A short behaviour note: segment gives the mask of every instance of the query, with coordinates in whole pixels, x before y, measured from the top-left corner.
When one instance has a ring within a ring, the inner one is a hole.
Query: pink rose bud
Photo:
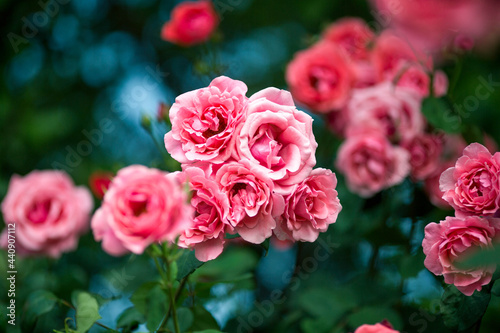
[[[394,330],[390,325],[390,323],[388,327],[386,323],[378,323],[374,325],[368,325],[366,324],[361,326],[356,329],[354,333],[399,333],[399,331]]]
[[[98,199],[102,199],[105,193],[109,187],[114,176],[114,174],[110,172],[102,171],[96,171],[90,175],[89,180],[89,186],[92,192]]]
[[[107,253],[117,256],[130,252],[141,255],[147,247],[153,243],[166,241],[173,242],[179,236],[182,231],[191,226],[193,211],[187,202],[187,194],[184,190],[182,184],[177,180],[175,172],[170,174],[159,170],[139,165],[133,165],[122,169],[117,173],[104,197],[102,205],[95,213],[91,221],[91,225],[95,239],[102,242],[102,247]]]
[[[494,218],[483,218],[476,216],[468,216],[462,219],[455,217],[448,217],[439,223],[430,223],[425,228],[425,236],[422,244],[424,253],[426,257],[424,264],[434,275],[443,275],[446,283],[455,285],[459,291],[470,297],[476,290],[480,291],[483,285],[487,284],[491,281],[492,275],[495,270],[495,266],[487,267],[479,267],[467,269],[460,268],[458,264],[469,256],[474,252],[483,249],[492,248],[492,242],[500,225],[500,219]]]
[[[32,255],[43,255],[58,258],[63,253],[76,249],[79,237],[88,230],[90,214],[93,207],[93,201],[90,193],[85,187],[76,187],[68,175],[61,171],[50,171],[34,171],[23,177],[15,175],[11,178],[7,194],[2,203],[1,207],[6,224],[14,224],[15,247],[18,254],[23,256]],[[0,246],[4,248],[8,247],[8,232],[5,228],[0,237]]]
[[[204,0],[198,1],[186,1],[179,4],[173,9],[170,20],[163,25],[161,33],[162,39],[177,44],[184,46],[190,46],[202,43],[209,39],[217,27],[219,22],[219,18],[212,5],[211,1]]]

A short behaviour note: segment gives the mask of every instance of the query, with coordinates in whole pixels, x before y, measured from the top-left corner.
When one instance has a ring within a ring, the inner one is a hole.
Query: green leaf
[[[26,313],[25,314],[27,318],[34,318],[49,312],[53,309],[58,300],[58,298],[52,293],[48,291],[44,290],[38,290],[31,293],[27,300],[25,305],[26,309]]]
[[[187,331],[191,326],[193,323],[194,317],[192,313],[188,308],[182,307],[177,309],[177,317],[180,331],[183,332]],[[170,317],[167,326],[172,332],[176,331],[174,329],[173,319],[171,318]]]
[[[442,98],[429,97],[423,100],[422,107],[422,112],[425,116],[429,123],[436,127],[441,129],[449,133],[459,133],[461,129],[461,119],[459,115],[453,112],[452,108],[449,104],[446,99]]]
[[[159,285],[158,282],[146,282],[139,287],[130,298],[131,301],[135,306],[138,311],[144,315],[148,314],[147,313],[147,307],[148,309],[147,303],[149,292],[154,288]]]
[[[196,305],[192,310],[195,319],[193,324],[191,328],[194,332],[195,330],[212,329],[219,329],[218,323],[216,321],[213,317],[210,312],[207,311],[204,307],[200,305]]]
[[[403,326],[402,321],[398,313],[390,308],[381,306],[366,307],[354,313],[348,317],[348,322],[351,327],[358,327],[364,324],[375,324],[380,322],[385,319],[389,321],[395,328],[399,328]]]
[[[192,273],[199,267],[204,264],[204,263],[196,259],[194,251],[190,250],[182,250],[183,252],[180,258],[176,261],[178,269],[177,275],[177,279],[180,280],[186,276]]]
[[[417,276],[420,271],[425,268],[423,264],[425,257],[422,251],[417,251],[416,255],[410,256],[406,255],[401,258],[400,265],[400,272],[403,279],[405,279]]]
[[[302,329],[305,333],[324,333],[329,331],[333,326],[335,324],[336,318],[332,317],[322,317],[318,319],[305,318],[307,319],[302,320],[300,324]]]
[[[495,248],[489,248],[481,250],[471,255],[470,257],[459,263],[457,263],[457,266],[462,269],[471,269],[484,266],[500,265],[500,246],[496,246]]]
[[[117,320],[117,328],[122,328],[126,332],[130,332],[138,327],[138,325],[144,323],[146,320],[145,316],[141,313],[134,307],[129,307],[121,313]]]
[[[461,331],[471,327],[482,318],[490,302],[491,294],[485,291],[475,291],[473,295],[467,296],[463,294],[454,286],[450,285],[446,289],[441,299],[441,305],[440,307],[443,320],[446,326],[452,329]]]
[[[131,298],[131,302],[136,306],[137,310],[145,316],[146,320],[146,327],[151,331],[155,331],[163,320],[167,310],[167,297],[164,291],[161,287],[158,282],[146,282],[138,288]]]
[[[99,308],[97,300],[88,293],[86,292],[78,292],[76,299],[76,324],[78,333],[83,333],[88,331],[98,319],[102,318],[101,317],[98,312]]]
[[[208,330],[196,331],[191,332],[193,333],[224,333],[218,330],[209,329]]]

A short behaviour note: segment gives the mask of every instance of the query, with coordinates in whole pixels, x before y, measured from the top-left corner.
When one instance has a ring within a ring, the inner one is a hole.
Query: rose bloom
[[[407,141],[403,142],[401,146],[407,150],[410,154],[411,176],[417,180],[424,180],[434,174],[440,165],[440,159],[443,145],[441,136],[432,134],[422,133]]]
[[[489,216],[494,214],[498,211],[500,203],[500,153],[496,153],[492,156],[488,149],[482,145],[477,143],[472,143],[464,149],[463,156],[458,159],[454,167],[449,168],[443,172],[440,178],[440,189],[444,192],[443,199],[447,201],[456,211],[456,216],[461,217],[469,215],[476,215]]]
[[[217,27],[219,22],[218,16],[212,5],[211,1],[205,0],[199,1],[188,1],[180,3],[173,9],[170,20],[163,25],[161,33],[162,39],[177,44],[188,46],[205,42],[212,34]]]
[[[295,57],[288,65],[286,72],[286,80],[292,94],[297,101],[303,104],[315,112],[324,113],[343,107],[349,96],[352,87],[354,83],[354,76],[351,63],[347,58],[344,51],[332,43],[326,42],[321,42],[308,49],[296,53]]]
[[[191,226],[182,233],[179,239],[178,246],[185,248],[194,248],[196,258],[201,261],[205,262],[216,258],[222,253],[225,241],[224,237],[226,232],[233,232],[231,225],[227,223],[230,206],[230,203],[226,194],[220,190],[219,184],[211,178],[212,170],[207,170],[204,163],[202,168],[196,164],[184,166],[183,172],[179,174],[179,179],[189,182],[189,187],[192,193],[191,205],[195,211],[194,221]]]
[[[337,185],[337,179],[334,173],[326,169],[319,168],[312,171],[309,177],[300,183],[294,186],[293,192],[289,195],[285,197],[286,206],[279,225],[275,231],[276,236],[282,240],[288,239],[297,241],[314,242],[318,237],[320,232],[325,232],[330,224],[335,223],[342,207],[338,198],[338,194],[335,189]]]
[[[420,96],[424,98],[429,96],[431,80],[428,73],[421,65],[417,63],[406,65],[402,65],[400,69],[396,71],[395,78],[392,80],[396,80],[396,86],[401,88],[408,89],[414,92]]]
[[[312,129],[312,118],[304,112],[296,109],[291,94],[286,91],[273,88],[267,88],[253,95],[250,99],[247,118],[245,122],[239,129],[236,143],[235,160],[247,159],[253,165],[265,172],[275,182],[275,192],[282,194],[287,194],[291,186],[304,180],[309,174],[316,163],[315,152],[317,146]]]
[[[448,90],[449,83],[448,78],[444,72],[440,70],[438,70],[434,72],[433,85],[434,94],[436,97],[440,97],[446,95]]]
[[[393,78],[395,74],[401,67],[409,64],[420,63],[426,71],[431,71],[433,67],[432,59],[421,52],[417,52],[407,41],[396,36],[389,31],[385,31],[375,40],[375,45],[372,51],[372,60],[378,80],[381,81]]]
[[[69,176],[61,171],[48,171],[34,171],[23,177],[16,175],[12,176],[9,184],[8,191],[2,203],[1,207],[5,223],[15,225],[15,243],[17,254],[22,256],[33,255],[40,255],[56,258],[60,257],[62,253],[74,250],[77,246],[79,237],[88,230],[88,224],[93,204],[92,196],[85,187],[76,187]],[[8,232],[5,228],[0,237],[0,246],[4,248],[8,247]]]
[[[355,133],[366,128],[375,128],[382,133],[393,142],[398,142],[402,140],[409,140],[415,136],[423,132],[425,124],[425,120],[421,112],[421,105],[420,98],[415,94],[404,89],[396,88],[389,82],[384,82],[368,88],[355,90],[347,107],[348,118],[347,133]]]
[[[348,18],[343,18],[328,26],[323,33],[323,39],[335,44],[347,54],[350,59],[355,60],[367,60],[369,56],[368,44],[373,41],[375,34],[363,20],[358,18],[346,17]]]
[[[393,329],[391,328],[393,327],[389,327],[380,323],[378,323],[374,325],[370,325],[366,324],[361,326],[356,329],[354,333],[398,333],[400,332]]]
[[[350,137],[342,143],[339,149],[336,162],[336,167],[345,175],[349,189],[363,197],[369,197],[382,190],[402,182],[410,172],[409,155],[407,151],[400,147],[391,145],[385,136],[377,131],[368,131],[365,133]]]
[[[222,163],[230,157],[234,147],[235,138],[234,133],[237,126],[244,121],[248,100],[245,95],[247,88],[243,82],[220,76],[212,81],[208,87],[188,92],[178,96],[170,109],[169,115],[173,130],[165,134],[164,140],[166,148],[173,158],[182,163],[197,161],[209,161],[213,163]]]
[[[109,254],[117,256],[132,252],[136,254],[142,254],[147,247],[153,243],[166,241],[173,242],[180,234],[184,230],[191,225],[193,212],[187,202],[187,195],[184,191],[181,183],[177,181],[175,173],[167,173],[160,170],[138,165],[133,165],[121,169],[113,180],[110,187],[104,196],[102,206],[97,210],[92,219],[91,225],[96,241],[102,240],[102,247]]]
[[[483,285],[488,284],[491,280],[495,267],[478,267],[470,269],[462,269],[455,265],[465,259],[472,253],[478,250],[492,247],[492,241],[495,236],[496,230],[500,225],[500,219],[492,218],[483,218],[475,216],[469,216],[462,219],[455,217],[448,217],[439,223],[430,223],[425,228],[425,236],[422,244],[424,253],[426,257],[424,264],[434,275],[443,275],[446,283],[455,285],[459,291],[470,297],[476,290],[480,291]]]
[[[90,175],[89,180],[89,186],[92,192],[98,199],[102,199],[105,193],[109,187],[114,176],[114,174],[110,172],[104,171],[96,171]]]
[[[276,226],[276,222],[275,218],[282,214],[284,209],[285,203],[282,196],[274,193],[274,182],[267,176],[267,172],[260,168],[255,168],[246,160],[225,164],[218,170],[215,176],[215,180],[229,199],[229,209],[228,220],[238,234],[245,240],[252,243],[259,244],[272,235],[272,231]]]

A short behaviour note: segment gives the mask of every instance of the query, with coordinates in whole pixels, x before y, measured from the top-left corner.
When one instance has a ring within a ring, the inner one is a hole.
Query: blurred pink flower
[[[402,142],[401,146],[407,150],[410,154],[411,176],[417,180],[424,180],[428,177],[434,174],[440,165],[440,161],[442,150],[442,145],[443,145],[441,136],[432,134],[422,133],[407,141]]]
[[[354,333],[398,333],[400,332],[393,329],[391,328],[393,327],[389,327],[380,323],[378,323],[374,325],[370,325],[366,324],[361,326],[356,329]]]
[[[122,169],[118,172],[104,198],[102,205],[95,213],[92,219],[91,226],[94,234],[94,238],[98,241],[102,240],[102,247],[107,253],[117,256],[132,252],[136,254],[142,254],[147,247],[153,243],[166,241],[173,242],[180,234],[184,230],[191,225],[193,211],[187,203],[187,195],[184,191],[180,182],[178,182],[174,173],[169,174],[160,170],[149,168],[139,165],[133,165]]]
[[[205,42],[212,34],[217,27],[219,22],[218,16],[212,5],[211,1],[204,0],[198,1],[186,1],[179,4],[174,8],[171,14],[171,19],[162,26],[161,38],[172,43],[188,46]]]
[[[1,206],[5,223],[15,225],[15,243],[17,254],[22,255],[44,255],[56,258],[60,257],[63,252],[68,252],[76,249],[79,237],[88,230],[90,215],[93,205],[92,195],[85,187],[76,187],[70,177],[65,172],[48,170],[46,171],[34,171],[23,177],[15,175],[11,178],[7,194],[4,199]],[[1,247],[6,248],[8,244],[8,232],[6,228],[2,233],[0,243]]]

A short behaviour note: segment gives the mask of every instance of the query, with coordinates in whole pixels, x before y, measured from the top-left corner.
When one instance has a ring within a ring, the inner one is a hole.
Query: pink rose
[[[425,236],[422,244],[424,253],[426,257],[424,264],[434,275],[443,275],[444,279],[447,284],[453,284],[465,295],[470,296],[477,290],[481,290],[482,286],[488,284],[491,280],[495,267],[480,267],[465,270],[458,267],[456,264],[462,261],[473,252],[478,250],[492,247],[492,240],[500,223],[500,219],[492,218],[487,219],[474,216],[468,216],[463,219],[455,217],[448,217],[439,223],[430,223],[425,228]]]
[[[406,65],[402,65],[400,69],[396,71],[394,80],[396,80],[396,86],[401,88],[408,89],[414,92],[419,96],[423,98],[429,96],[431,80],[427,71],[421,65],[417,63]]]
[[[212,34],[217,27],[219,22],[218,16],[213,7],[212,3],[207,0],[199,1],[188,1],[180,3],[173,9],[170,20],[163,25],[161,33],[162,39],[177,44],[188,46],[205,42]]]
[[[289,195],[285,197],[286,206],[279,225],[275,231],[276,236],[282,240],[288,239],[297,241],[314,242],[318,237],[320,232],[326,232],[329,225],[336,222],[338,215],[342,208],[335,189],[337,185],[337,178],[330,170],[318,168],[312,171],[309,177],[300,183],[294,186],[293,192]]]
[[[45,255],[55,258],[60,257],[63,252],[69,252],[77,247],[79,237],[88,230],[88,224],[93,204],[92,196],[85,187],[76,187],[69,176],[61,171],[48,171],[34,171],[23,177],[15,175],[11,178],[7,194],[4,199],[1,206],[5,223],[14,225],[12,229],[16,231],[10,235],[15,236],[15,247],[18,255]],[[4,248],[8,246],[8,231],[6,227],[0,237],[0,246]]]
[[[213,171],[205,169],[205,164],[203,168],[196,165],[185,165],[183,171],[179,176],[182,181],[187,180],[192,194],[191,204],[195,211],[194,223],[182,233],[179,239],[178,245],[185,248],[194,248],[196,258],[201,261],[205,262],[216,258],[222,253],[225,241],[224,237],[226,232],[233,232],[233,228],[227,223],[230,205],[227,195],[221,191],[219,185],[210,177]]]
[[[259,244],[272,235],[272,231],[276,226],[276,222],[275,217],[280,216],[283,212],[285,204],[282,196],[274,193],[274,183],[267,175],[266,171],[260,168],[255,168],[246,160],[225,164],[218,170],[215,176],[215,180],[221,188],[222,192],[228,196],[229,202],[229,208],[228,221],[238,234],[245,240],[252,243]]]
[[[372,42],[375,36],[374,32],[370,28],[362,19],[350,17],[346,17],[339,20],[327,27],[323,33],[323,39],[333,43],[346,53],[349,58],[353,60],[367,60],[369,56],[368,44]]]
[[[102,200],[106,191],[109,187],[114,176],[114,174],[110,172],[104,171],[96,171],[90,175],[89,180],[89,186],[92,192],[98,199]]]
[[[367,128],[377,129],[393,142],[398,142],[401,140],[409,140],[415,136],[423,132],[425,124],[425,120],[421,112],[421,99],[416,95],[408,91],[394,87],[390,82],[384,82],[375,86],[363,89],[356,89],[347,107],[348,118],[347,135],[352,135]]]
[[[340,147],[337,156],[336,167],[345,175],[349,189],[363,197],[369,197],[383,189],[386,189],[403,181],[410,171],[409,158],[409,154],[402,148],[393,145],[387,140],[385,136],[378,132],[374,131],[347,138]]]
[[[317,146],[312,129],[312,118],[305,113],[296,109],[292,97],[289,92],[273,88],[267,88],[253,95],[250,99],[247,119],[240,127],[236,145],[235,160],[247,159],[253,165],[265,172],[275,183],[276,193],[285,194],[289,191],[289,187],[304,180],[309,174],[316,163],[315,152]]]
[[[208,87],[185,93],[177,97],[175,102],[172,106],[169,114],[173,130],[165,134],[164,140],[166,148],[173,158],[182,163],[197,161],[208,161],[214,163],[222,163],[230,157],[234,147],[234,133],[237,126],[244,121],[248,100],[245,95],[247,88],[243,82],[222,76],[213,80]]]
[[[456,211],[456,217],[462,217],[469,215],[476,215],[489,216],[495,214],[499,208],[500,204],[500,153],[496,153],[492,156],[488,149],[482,145],[477,143],[472,143],[464,149],[463,156],[458,159],[454,167],[449,168],[443,172],[440,178],[440,189],[444,192],[443,199],[447,201]]]
[[[379,323],[378,323],[374,325],[370,325],[366,324],[361,326],[356,329],[354,333],[398,333],[400,332],[392,329],[392,328]]]
[[[109,189],[104,196],[102,205],[95,213],[91,221],[91,225],[96,241],[102,240],[102,247],[107,253],[117,256],[122,255],[130,251],[136,254],[142,254],[147,247],[153,243],[166,241],[173,242],[178,237],[180,233],[191,225],[193,212],[187,203],[187,195],[183,190],[182,184],[177,181],[175,172],[170,174],[159,170],[139,165],[133,165],[122,169],[118,172]]]
[[[410,154],[411,176],[417,180],[423,180],[435,173],[439,167],[442,150],[442,140],[441,136],[430,134],[425,134],[423,133],[416,136],[410,140],[402,143],[402,147],[406,149]]]
[[[320,42],[311,48],[297,53],[294,58],[288,65],[286,72],[286,80],[292,94],[297,101],[303,104],[315,112],[324,113],[343,107],[349,96],[352,87],[354,83],[354,75],[349,61],[343,51],[332,43],[326,42]]]
[[[396,71],[409,64],[420,63],[423,65],[424,70],[431,71],[433,66],[431,58],[414,48],[404,40],[396,36],[389,31],[385,31],[377,38],[372,53],[372,61],[375,68],[377,78],[381,81],[393,78]]]

